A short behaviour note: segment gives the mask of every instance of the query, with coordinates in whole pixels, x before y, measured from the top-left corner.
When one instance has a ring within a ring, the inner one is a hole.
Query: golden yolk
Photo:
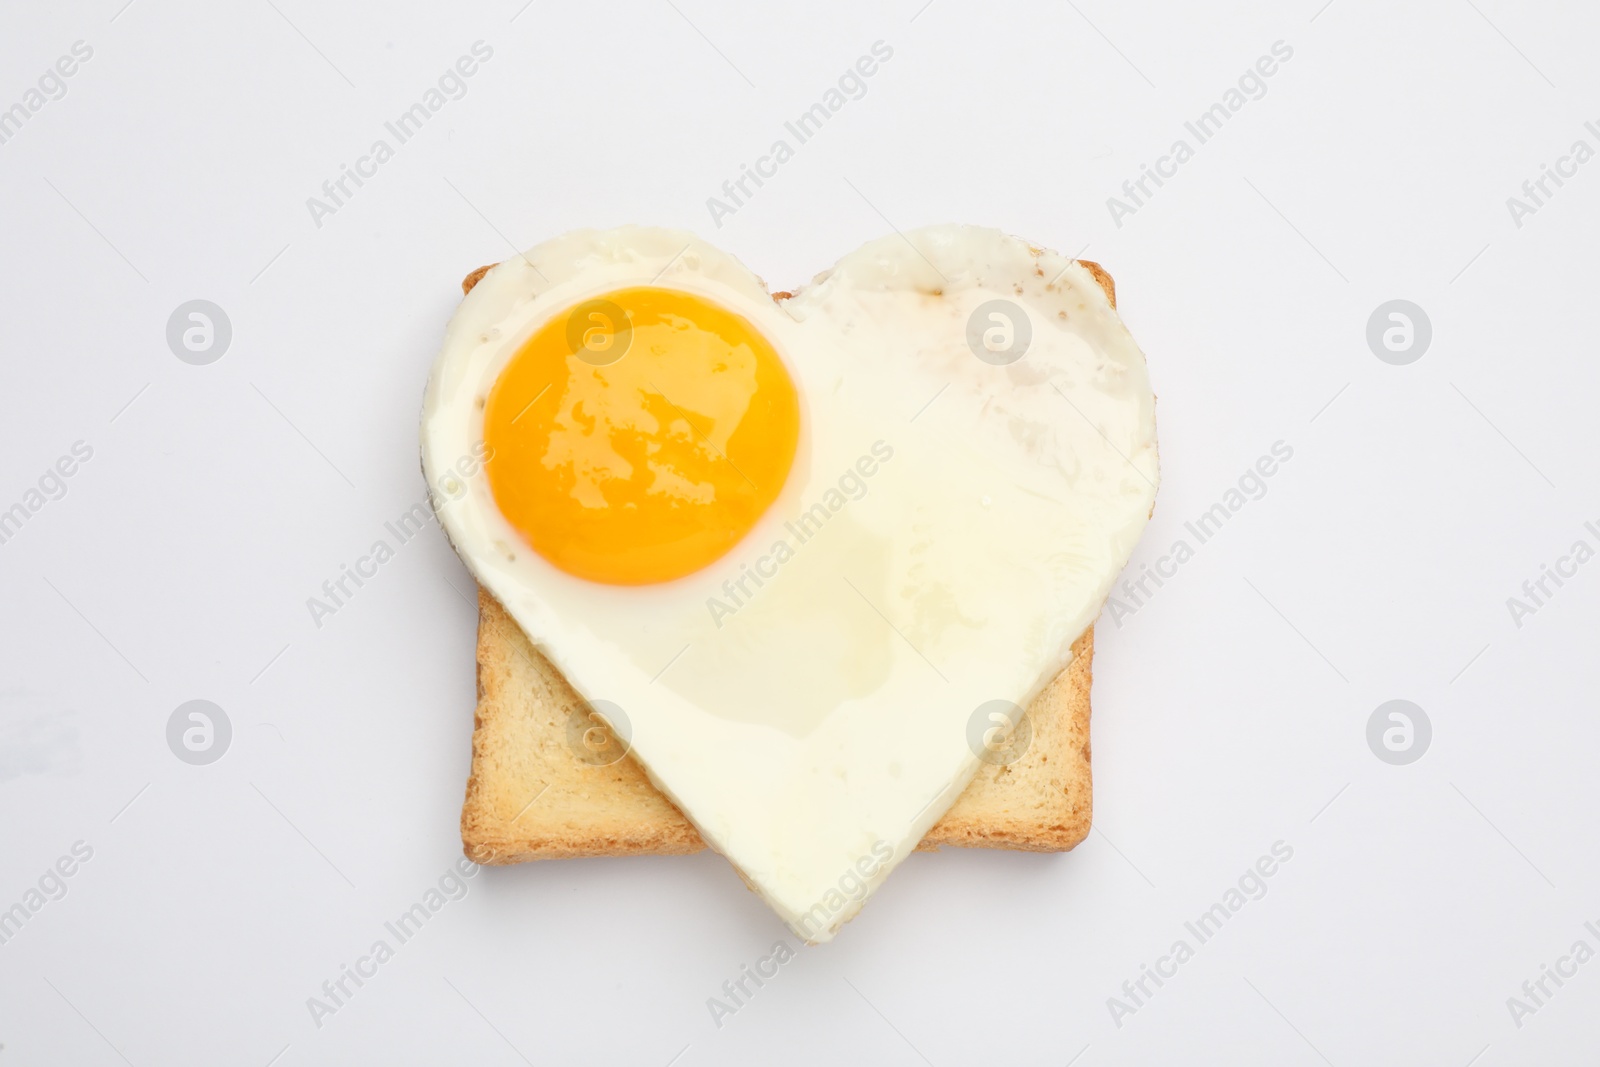
[[[774,349],[748,321],[704,298],[678,290],[642,286],[612,292],[555,316],[514,354],[488,394],[485,410],[486,471],[493,496],[503,515],[542,557],[569,574],[599,582],[631,586],[668,581],[695,572],[723,556],[749,531],[780,492],[793,462],[800,431],[796,387]]]

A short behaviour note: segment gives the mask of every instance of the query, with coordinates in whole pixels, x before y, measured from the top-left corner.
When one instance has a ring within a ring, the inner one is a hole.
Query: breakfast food
[[[1156,476],[1153,404],[1142,358],[1089,269],[990,230],[944,226],[869,243],[799,293],[777,300],[737,261],[685,234],[635,228],[567,235],[491,269],[462,302],[430,379],[423,420],[423,463],[443,526],[475,577],[602,722],[616,726],[652,783],[803,937],[825,941],[950,808],[1027,706],[1067,666],[1150,513]],[[665,851],[697,846],[681,829],[655,844]],[[495,755],[475,741],[475,782]]]
[[[613,747],[609,732],[594,731],[588,708],[563,677],[528,640],[495,599],[480,587],[477,655],[478,694],[470,775],[460,824],[465,852],[475,863],[499,865],[551,858],[690,853],[706,847],[693,825],[651,784],[638,763]],[[1094,630],[1091,626],[1073,646],[1071,663],[1027,706],[1031,743],[1011,761],[985,763],[945,815],[928,831],[918,849],[952,846],[1052,851],[1070,850],[1088,835],[1091,819],[1090,688]],[[1081,261],[1116,308],[1114,281],[1097,263]],[[468,293],[489,267],[469,273],[461,285]]]

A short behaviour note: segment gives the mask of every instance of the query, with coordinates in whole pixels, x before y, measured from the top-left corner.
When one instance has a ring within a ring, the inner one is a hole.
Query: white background
[[[1518,628],[1505,603],[1599,519],[1594,318],[1600,164],[1590,164],[1518,228],[1505,202],[1600,118],[1593,10],[1497,0],[1187,4],[743,4],[320,5],[293,0],[9,5],[0,16],[0,108],[12,105],[79,39],[94,55],[0,152],[0,510],[14,504],[80,439],[94,456],[0,551],[0,909],[12,906],[80,839],[94,855],[0,952],[0,1064],[799,1063],[1551,1064],[1576,1062],[1600,1033],[1600,963],[1589,963],[1518,1027],[1506,1003],[1600,919],[1593,642],[1600,564],[1589,564]],[[472,719],[474,614],[469,577],[432,526],[318,630],[305,602],[422,496],[416,428],[422,386],[463,273],[569,228],[638,222],[692,229],[739,256],[776,288],[799,284],[869,237],[943,221],[984,223],[1107,265],[1158,390],[1164,485],[1133,569],[1157,559],[1278,440],[1294,458],[1133,617],[1100,623],[1094,698],[1095,832],[1066,856],[950,852],[912,857],[832,945],[806,950],[718,1030],[705,1002],[786,932],[717,856],[559,862],[485,871],[320,1029],[305,1004],[454,862]],[[867,87],[720,229],[705,203],[880,39],[895,51]],[[494,58],[320,229],[305,204],[480,39]],[[1117,227],[1105,203],[1281,39],[1294,56],[1147,204]],[[1280,839],[1294,858],[1136,1013],[1114,1020],[1109,1002]],[[223,706],[235,733],[222,761],[194,768],[167,749],[167,717],[195,697]],[[235,336],[220,362],[191,367],[166,347],[167,316],[195,297],[224,307]],[[1394,697],[1425,708],[1435,736],[1419,763],[1390,767],[1367,748],[1367,717]],[[1392,367],[1367,348],[1368,315],[1395,297],[1422,305],[1435,335],[1421,360]]]

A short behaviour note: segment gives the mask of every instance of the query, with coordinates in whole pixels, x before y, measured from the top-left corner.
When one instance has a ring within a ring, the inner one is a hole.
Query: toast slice
[[[693,853],[707,846],[688,819],[650,783],[641,766],[629,755],[601,764],[581,740],[594,726],[584,701],[525,635],[494,597],[480,587],[477,653],[477,698],[470,773],[461,824],[465,855],[479,864],[511,864],[537,859],[598,856]],[[1025,752],[1008,766],[981,765],[976,777],[919,845],[921,851],[947,846],[1000,848],[1046,852],[1070,850],[1089,834],[1092,810],[1089,730],[1093,627],[1074,642],[1072,662],[1025,709],[1033,734]],[[1114,281],[1097,263],[1082,261],[1115,306]],[[468,293],[489,267],[470,273],[461,285]]]

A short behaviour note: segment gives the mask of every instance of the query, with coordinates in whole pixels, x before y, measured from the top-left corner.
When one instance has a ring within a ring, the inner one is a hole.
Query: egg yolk
[[[693,573],[723,556],[750,530],[780,492],[793,462],[799,435],[799,406],[794,383],[774,349],[749,321],[698,295],[665,288],[637,287],[611,292],[554,316],[515,353],[488,394],[484,414],[487,479],[501,513],[539,555],[568,574],[606,584],[639,585],[668,581]]]

